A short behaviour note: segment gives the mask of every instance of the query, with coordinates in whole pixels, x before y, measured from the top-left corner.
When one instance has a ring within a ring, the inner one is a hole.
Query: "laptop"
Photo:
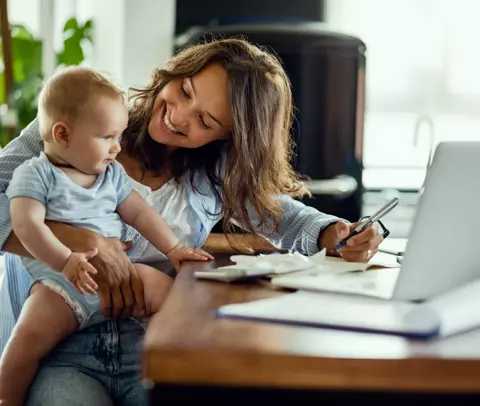
[[[480,142],[441,142],[436,149],[432,163],[427,172],[424,189],[419,201],[413,225],[408,240],[400,269],[390,269],[343,275],[318,276],[294,274],[273,278],[272,283],[278,286],[297,289],[356,294],[405,301],[423,301],[464,285],[480,277]]]

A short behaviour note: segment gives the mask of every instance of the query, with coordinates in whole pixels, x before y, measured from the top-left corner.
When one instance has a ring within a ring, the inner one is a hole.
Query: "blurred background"
[[[245,0],[239,1],[188,0],[1,0],[2,71],[0,85],[0,145],[6,145],[36,114],[36,96],[43,79],[67,64],[83,64],[107,72],[121,87],[142,86],[148,80],[151,69],[160,66],[177,50],[189,43],[210,38],[242,34],[257,44],[269,47],[280,57],[291,80],[297,109],[294,133],[297,154],[294,164],[297,170],[312,178],[308,185],[315,197],[304,201],[320,209],[354,221],[362,215],[370,214],[392,196],[399,196],[401,204],[384,219],[393,236],[406,238],[414,220],[415,206],[430,157],[437,143],[443,140],[480,140],[480,56],[477,50],[480,28],[477,22],[480,6],[477,0],[330,0]]]

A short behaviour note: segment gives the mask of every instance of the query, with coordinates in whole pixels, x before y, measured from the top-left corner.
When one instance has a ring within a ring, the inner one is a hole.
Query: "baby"
[[[90,69],[78,67],[67,69],[55,75],[47,82],[40,95],[38,109],[41,136],[44,141],[44,150],[40,157],[30,159],[16,169],[7,191],[10,200],[12,224],[16,235],[34,259],[22,258],[25,268],[33,278],[31,291],[0,361],[0,405],[22,405],[28,388],[36,373],[39,361],[70,333],[102,321],[97,285],[92,276],[98,271],[87,261],[97,254],[96,250],[89,252],[73,252],[59,241],[46,225],[45,220],[58,221],[93,230],[106,237],[122,238],[128,223],[147,239],[177,267],[182,260],[208,260],[213,258],[204,251],[191,249],[181,245],[165,221],[134,191],[124,169],[115,159],[121,149],[119,140],[128,123],[128,113],[123,100],[123,93],[104,77]],[[143,283],[146,308],[153,312],[158,311],[165,297],[170,281],[165,274],[143,264],[134,264]]]

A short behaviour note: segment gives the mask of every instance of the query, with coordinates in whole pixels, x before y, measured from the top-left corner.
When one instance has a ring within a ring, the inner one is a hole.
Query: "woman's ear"
[[[68,148],[68,147],[70,143],[70,131],[68,127],[65,123],[60,122],[56,122],[52,128],[52,138],[54,143],[61,148]]]

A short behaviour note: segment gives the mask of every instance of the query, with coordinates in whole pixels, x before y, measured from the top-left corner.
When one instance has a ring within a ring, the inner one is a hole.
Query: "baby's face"
[[[69,138],[69,157],[68,161],[75,167],[83,172],[91,174],[99,174],[104,172],[108,166],[116,157],[121,150],[120,143],[120,138],[128,123],[128,112],[123,102],[120,98],[114,99],[105,96],[101,96],[96,99],[89,112],[71,130],[71,134]]]

